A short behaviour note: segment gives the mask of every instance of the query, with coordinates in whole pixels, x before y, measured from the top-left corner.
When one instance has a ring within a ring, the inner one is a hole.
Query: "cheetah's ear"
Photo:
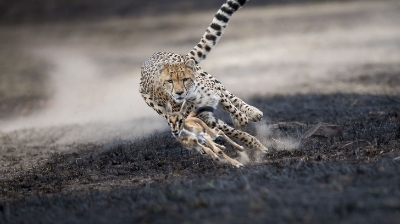
[[[167,114],[171,114],[172,112],[172,107],[170,103],[170,102],[167,101],[166,105],[165,106],[166,112]]]
[[[194,60],[192,59],[188,59],[185,63],[185,65],[193,70],[196,64]]]

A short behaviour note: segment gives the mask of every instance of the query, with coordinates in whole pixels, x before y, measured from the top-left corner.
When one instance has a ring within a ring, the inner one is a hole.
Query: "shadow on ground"
[[[247,129],[251,132],[258,130],[257,136],[263,139],[272,151],[258,159],[254,153],[249,153],[253,160],[242,169],[236,169],[227,164],[217,163],[206,157],[190,153],[181,147],[167,132],[154,134],[146,138],[129,141],[112,141],[105,145],[83,144],[70,145],[76,152],[64,154],[54,154],[48,161],[25,170],[14,171],[16,174],[0,183],[0,193],[3,201],[0,206],[0,219],[9,223],[40,222],[52,222],[56,219],[58,223],[84,222],[93,223],[171,223],[184,222],[221,223],[242,222],[263,223],[299,222],[328,223],[348,222],[367,223],[396,223],[400,218],[400,96],[385,95],[335,94],[322,95],[312,94],[289,96],[255,97],[250,102],[262,110],[269,119],[267,128],[261,129],[253,124]],[[300,140],[300,136],[313,125],[321,121],[341,125],[344,129],[343,136],[328,138],[312,138]],[[273,139],[289,138],[299,142],[297,149],[285,150]],[[234,150],[227,150],[230,155],[235,156]],[[292,125],[291,120],[304,125]],[[217,113],[218,116],[226,117],[224,113]]]

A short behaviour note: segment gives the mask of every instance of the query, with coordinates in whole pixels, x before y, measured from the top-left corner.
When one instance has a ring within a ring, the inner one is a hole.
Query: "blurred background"
[[[73,20],[104,19],[111,17],[135,17],[153,15],[151,16],[170,14],[170,13],[183,14],[192,13],[193,11],[216,10],[221,6],[224,1],[206,0],[202,1],[164,0],[149,0],[145,1],[131,0],[120,0],[110,1],[102,0],[98,1],[90,0],[73,1],[67,0],[34,0],[30,1],[23,0],[7,1],[1,3],[1,13],[0,17],[3,22],[35,22]],[[333,0],[251,0],[253,6],[299,3],[322,2],[328,2]],[[342,0],[344,3],[346,0]]]
[[[97,1],[89,0],[14,0],[0,2],[0,133],[25,133],[23,137],[54,143],[105,141],[114,138],[129,139],[165,129],[166,125],[162,118],[146,105],[138,92],[141,64],[155,52],[164,51],[185,54],[197,43],[217,10],[224,1],[206,0],[202,1],[174,0],[167,1],[155,0],[140,1],[132,0]],[[399,94],[400,77],[400,1],[368,1],[250,0],[232,19],[219,44],[201,65],[203,69],[216,77],[233,93],[246,100],[250,100],[255,96],[272,96],[282,94],[316,93],[320,94],[341,92],[383,94]],[[265,122],[271,122],[270,118],[266,115]]]

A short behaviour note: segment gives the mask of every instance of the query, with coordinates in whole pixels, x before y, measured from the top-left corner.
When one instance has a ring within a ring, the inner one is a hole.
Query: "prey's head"
[[[183,115],[178,112],[174,112],[168,116],[168,120],[167,121],[170,127],[171,131],[172,134],[176,137],[180,136],[181,132],[183,128],[183,124],[184,120]]]
[[[181,106],[180,111],[174,112],[173,113],[171,105],[168,101],[166,105],[167,122],[170,127],[172,133],[174,137],[179,137],[184,127],[185,117],[184,118],[184,113],[186,109],[186,101],[184,101]]]

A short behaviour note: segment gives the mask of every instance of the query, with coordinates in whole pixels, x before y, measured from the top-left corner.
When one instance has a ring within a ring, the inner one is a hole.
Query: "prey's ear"
[[[185,63],[186,66],[191,69],[194,70],[194,68],[196,64],[194,60],[192,59],[188,59]]]
[[[172,112],[172,107],[170,103],[170,102],[167,101],[166,105],[165,106],[166,111],[167,115],[171,114]]]
[[[185,113],[187,109],[187,106],[186,99],[182,104],[180,109],[180,113],[185,114]]]

